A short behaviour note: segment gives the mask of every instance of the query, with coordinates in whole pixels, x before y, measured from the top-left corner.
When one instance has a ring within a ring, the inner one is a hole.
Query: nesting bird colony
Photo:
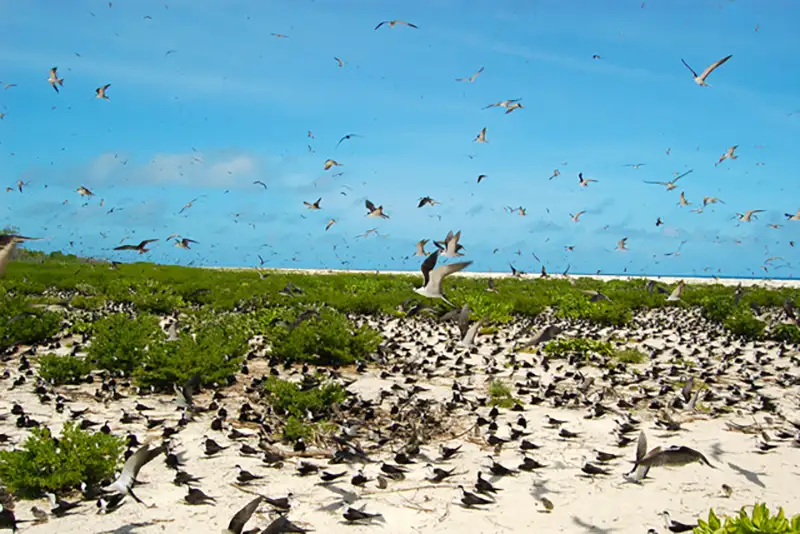
[[[727,514],[758,501],[797,510],[795,487],[800,425],[796,288],[676,284],[639,280],[602,283],[591,279],[445,276],[426,259],[423,278],[442,282],[437,291],[413,290],[418,278],[379,275],[312,275],[88,263],[12,262],[5,279],[0,334],[3,344],[0,411],[0,480],[4,481],[2,526],[34,532],[190,532],[199,529],[229,532],[340,532],[388,529],[392,532],[498,532],[531,529],[544,532],[659,532],[688,530],[711,508]],[[66,458],[82,438],[107,451],[86,470],[87,456]],[[515,299],[515,309],[496,307]],[[104,442],[117,436],[120,447]]]

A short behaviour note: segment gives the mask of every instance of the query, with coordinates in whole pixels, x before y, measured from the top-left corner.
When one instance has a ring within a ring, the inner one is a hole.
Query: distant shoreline
[[[741,284],[743,287],[758,286],[773,288],[800,288],[800,279],[785,279],[714,277],[669,276],[649,275],[610,275],[576,274],[571,275],[551,274],[547,278],[560,279],[573,279],[588,278],[605,282],[617,280],[653,280],[668,284],[674,284],[681,280],[690,285],[695,284],[717,284],[727,286],[733,286]],[[367,274],[415,276],[422,276],[418,269],[413,271],[337,269],[266,268],[262,269],[251,267],[199,267],[208,269],[228,271],[266,271],[312,275],[361,274]],[[511,278],[512,274],[505,272],[478,272],[462,271],[452,276],[461,276],[469,278]],[[523,275],[522,279],[534,280],[542,277],[537,273]]]

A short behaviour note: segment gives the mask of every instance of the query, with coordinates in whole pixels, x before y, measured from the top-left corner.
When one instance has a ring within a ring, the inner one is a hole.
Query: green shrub
[[[277,413],[288,416],[284,426],[283,435],[284,439],[294,441],[300,438],[308,439],[317,431],[319,423],[330,417],[333,405],[340,403],[347,397],[348,393],[341,385],[332,382],[308,384],[299,384],[270,376],[264,383],[265,400]],[[305,422],[309,413],[315,423]]]
[[[614,355],[614,358],[618,361],[623,363],[634,364],[638,364],[643,363],[648,360],[648,356],[639,350],[630,348],[617,351]]]
[[[90,373],[93,367],[90,362],[78,357],[70,355],[61,355],[52,354],[45,354],[38,358],[39,366],[39,375],[45,380],[54,385],[71,384],[77,384],[83,378]]]
[[[71,300],[70,303],[74,308],[88,310],[100,310],[106,303],[106,298],[102,296],[94,296],[74,295]]]
[[[800,343],[800,328],[793,324],[787,323],[781,323],[772,328],[769,333],[770,339],[781,342],[790,343]]]
[[[556,316],[571,319],[584,319],[598,324],[610,326],[622,326],[629,323],[632,318],[632,311],[619,303],[604,301],[592,302],[582,295],[570,294],[561,297],[556,301],[557,311]]]
[[[544,345],[543,350],[545,353],[554,358],[565,358],[571,355],[576,355],[588,357],[592,354],[608,357],[613,356],[615,352],[614,346],[609,342],[595,340],[583,338],[565,338],[550,341]]]
[[[0,298],[0,349],[17,344],[28,344],[41,343],[53,338],[61,329],[61,316],[53,312],[32,308],[23,297]]]
[[[725,326],[732,334],[740,336],[745,339],[750,340],[762,339],[766,325],[764,322],[758,319],[748,310],[744,308],[737,308],[725,321]]]
[[[163,340],[165,336],[159,325],[158,319],[150,315],[140,315],[134,318],[124,314],[112,314],[94,323],[94,336],[87,350],[88,358],[99,368],[106,369],[112,371],[122,371],[128,376],[140,367],[145,358],[148,347],[153,348]]]
[[[337,311],[325,308],[321,311],[319,317],[313,317],[304,321],[294,328],[284,327],[275,330],[276,339],[273,341],[271,354],[283,362],[305,361],[321,365],[346,365],[365,358],[376,350],[382,339],[379,333],[365,325],[356,329],[345,316]]]
[[[706,319],[722,323],[731,315],[736,307],[734,303],[734,299],[731,296],[719,295],[705,297],[701,300],[702,314]]]
[[[489,404],[492,406],[496,406],[502,408],[512,408],[518,401],[513,397],[511,389],[506,384],[499,380],[493,380],[490,384],[488,389],[489,399]]]
[[[783,508],[779,508],[778,513],[774,517],[764,503],[754,505],[752,515],[748,515],[745,506],[741,509],[738,515],[731,517],[718,518],[712,508],[709,512],[708,520],[698,519],[698,526],[693,529],[693,534],[800,534],[800,514],[796,515],[790,520],[786,518]]]
[[[195,374],[200,374],[203,384],[225,384],[239,371],[243,357],[248,350],[247,333],[235,325],[233,321],[219,320],[213,323],[201,324],[192,335],[186,332],[182,333],[177,341],[152,343],[144,355],[141,366],[133,373],[138,384],[145,386],[153,386],[162,390],[171,390],[174,383],[183,383]]]
[[[11,491],[21,497],[30,498],[39,497],[44,491],[58,492],[77,488],[82,481],[92,486],[113,475],[125,449],[125,440],[119,437],[102,433],[92,433],[81,430],[74,422],[68,422],[64,427],[58,442],[53,439],[48,428],[35,428],[20,448],[12,451],[0,451],[0,480]]]

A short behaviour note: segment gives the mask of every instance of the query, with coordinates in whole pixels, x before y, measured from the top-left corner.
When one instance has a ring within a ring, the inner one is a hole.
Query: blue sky
[[[688,0],[530,1],[429,0],[425,1],[314,0],[258,1],[159,0],[28,1],[0,1],[0,81],[17,85],[0,91],[0,159],[8,192],[0,193],[0,223],[18,226],[24,234],[45,237],[40,248],[119,260],[230,266],[272,266],[418,270],[420,258],[411,257],[420,238],[442,240],[449,230],[462,230],[462,242],[475,271],[540,270],[539,258],[550,272],[661,274],[798,277],[800,222],[785,219],[800,208],[793,161],[800,136],[800,59],[789,51],[800,49],[795,24],[800,8],[795,1]],[[711,87],[696,86],[681,57],[697,71],[731,53],[733,57],[707,78]],[[146,256],[110,250],[127,237],[126,243],[160,237]],[[200,241],[190,250],[178,249],[164,239],[173,232]],[[510,113],[485,105],[517,97],[525,107]],[[383,207],[390,220],[366,218],[366,198]],[[672,192],[642,181],[664,181],[691,169]],[[53,65],[65,82],[58,95],[46,80]],[[749,223],[739,223],[734,215],[752,209],[767,210]],[[374,26],[390,18],[413,22],[418,28]],[[74,190],[83,184],[97,194],[86,203]],[[705,195],[724,200],[695,214]],[[455,82],[482,67],[486,70],[471,84]],[[734,144],[739,159],[714,163]],[[323,210],[309,211],[302,203],[321,197]],[[95,98],[95,88],[109,83],[108,101]],[[431,196],[442,204],[416,208],[421,196]],[[580,188],[577,172],[599,182]],[[505,211],[507,206],[526,208],[526,217]],[[488,143],[472,142],[485,126]],[[323,171],[328,157],[343,165]],[[677,206],[681,191],[693,205]],[[627,236],[629,252],[614,249]],[[342,135],[362,135],[335,146]],[[356,238],[372,227],[380,234]],[[184,204],[199,197],[192,207],[179,214]],[[578,224],[569,215],[584,210]],[[29,183],[19,193],[17,179]]]

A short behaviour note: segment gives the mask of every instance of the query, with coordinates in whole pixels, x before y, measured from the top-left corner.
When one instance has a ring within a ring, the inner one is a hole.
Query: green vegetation
[[[493,380],[490,384],[488,389],[489,397],[489,404],[492,406],[496,406],[502,408],[510,408],[519,402],[513,397],[511,389],[506,384],[499,380]]]
[[[10,451],[0,451],[0,481],[12,492],[21,497],[32,498],[41,496],[44,491],[58,492],[77,488],[82,481],[92,486],[107,478],[112,477],[125,449],[125,442],[122,438],[101,433],[91,433],[80,429],[76,424],[70,422],[65,425],[57,443],[53,438],[47,428],[35,428],[20,448]]]
[[[300,384],[280,379],[270,375],[264,383],[264,394],[266,402],[280,415],[288,416],[283,432],[284,439],[294,441],[301,437],[305,439],[312,437],[319,428],[319,424],[324,422],[332,415],[334,406],[342,402],[348,395],[347,391],[337,383],[330,382],[324,383],[314,379],[308,379]],[[305,422],[310,415],[311,422]]]
[[[727,318],[724,323],[726,328],[733,334],[748,340],[754,340],[761,339],[764,335],[764,331],[766,326],[765,322],[758,319],[748,310],[741,308],[736,308]]]
[[[90,373],[93,367],[90,362],[82,358],[69,355],[60,356],[56,354],[45,354],[38,358],[39,366],[39,375],[45,380],[55,385],[72,384],[77,384]]]
[[[775,326],[770,330],[769,335],[771,339],[776,341],[796,344],[800,342],[800,328],[793,324],[786,323],[782,323]]]
[[[800,514],[794,516],[791,520],[785,517],[784,509],[780,507],[777,514],[772,515],[764,503],[754,505],[752,515],[747,513],[746,507],[742,508],[737,516],[718,518],[713,509],[710,510],[707,520],[699,519],[698,526],[693,529],[693,534],[800,534]]]
[[[631,348],[628,348],[619,350],[614,354],[614,358],[618,361],[622,363],[633,364],[638,364],[643,363],[648,360],[648,356],[639,350]]]
[[[574,355],[588,358],[592,354],[607,357],[613,356],[616,352],[612,343],[608,342],[582,338],[565,338],[553,340],[544,345],[543,352],[553,358],[566,358]]]
[[[16,344],[31,344],[44,342],[57,334],[61,328],[61,318],[59,314],[53,312],[32,308],[27,300],[21,296],[5,296],[0,288],[0,350]]]

